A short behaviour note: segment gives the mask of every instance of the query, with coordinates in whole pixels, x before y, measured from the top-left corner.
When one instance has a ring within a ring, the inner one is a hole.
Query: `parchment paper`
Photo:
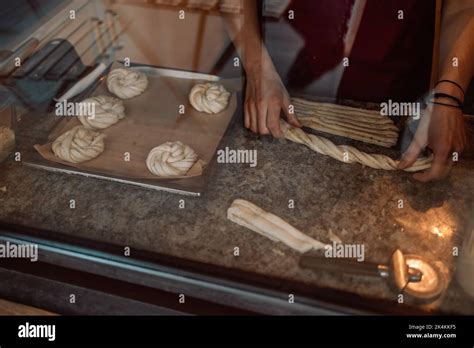
[[[35,145],[35,149],[47,160],[96,173],[131,178],[165,180],[150,173],[146,166],[146,159],[151,149],[167,141],[180,141],[192,147],[198,154],[200,159],[188,172],[185,177],[172,177],[172,179],[195,177],[201,175],[205,164],[210,162],[223,135],[236,109],[236,97],[235,93],[239,87],[234,81],[220,81],[232,94],[228,107],[221,113],[212,115],[201,113],[193,109],[189,103],[188,98],[189,91],[195,84],[203,81],[164,76],[148,76],[149,82],[147,90],[139,96],[124,101],[126,117],[113,126],[99,132],[106,134],[104,152],[95,159],[78,164],[74,164],[63,161],[54,155],[51,148],[52,142],[60,135],[77,125],[81,124],[77,117],[63,116],[61,121],[52,131],[46,144],[42,145]],[[107,89],[104,79],[92,95],[112,95]],[[185,105],[185,111],[182,116],[179,112],[179,105]],[[123,156],[126,152],[130,153],[130,161],[125,161]]]

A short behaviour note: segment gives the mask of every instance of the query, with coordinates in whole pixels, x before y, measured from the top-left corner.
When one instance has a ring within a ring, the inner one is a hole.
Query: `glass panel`
[[[457,17],[460,10],[448,8],[457,27],[446,25],[439,31],[437,2],[356,0],[278,1],[135,1],[111,1],[31,2],[14,2],[0,11],[12,21],[1,23],[0,46],[3,50],[0,125],[0,174],[0,219],[5,229],[67,244],[75,253],[88,248],[88,255],[100,251],[125,257],[173,265],[291,295],[334,302],[342,306],[368,307],[381,312],[432,312],[474,314],[473,297],[473,150],[466,147],[473,142],[472,91],[469,87],[471,53],[446,44],[460,39],[462,48],[471,38],[457,35],[467,17]],[[408,150],[413,160],[400,167],[399,158]],[[18,12],[29,14],[16,18]]]

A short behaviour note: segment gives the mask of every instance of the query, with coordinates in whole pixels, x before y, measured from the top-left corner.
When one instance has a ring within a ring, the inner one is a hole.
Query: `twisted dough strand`
[[[336,145],[326,138],[306,133],[301,129],[293,127],[281,119],[280,123],[281,128],[285,136],[285,138],[296,143],[303,144],[318,153],[329,156],[339,161],[347,163],[358,163],[375,169],[392,170],[396,170],[399,162],[400,161],[394,160],[387,156],[379,154],[367,154],[351,146],[340,145]],[[431,165],[432,157],[420,158],[410,167],[405,169],[405,171],[412,172],[428,169]]]

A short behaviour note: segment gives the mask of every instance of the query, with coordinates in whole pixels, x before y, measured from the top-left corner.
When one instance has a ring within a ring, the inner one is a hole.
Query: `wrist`
[[[263,74],[267,75],[272,74],[277,72],[273,64],[273,62],[269,54],[264,45],[263,44],[260,48],[250,51],[245,55],[244,62],[245,70],[247,75],[260,77]]]
[[[433,94],[438,93],[445,94],[453,97],[453,99],[458,99],[462,103],[464,102],[465,94],[465,88],[457,80],[448,78],[440,78],[440,79],[434,88]]]

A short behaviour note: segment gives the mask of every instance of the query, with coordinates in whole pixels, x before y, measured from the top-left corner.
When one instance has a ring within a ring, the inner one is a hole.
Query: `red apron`
[[[435,0],[367,0],[363,16],[350,54],[349,67],[345,68],[338,92],[338,98],[378,102],[389,99],[404,101],[414,100],[428,91],[431,71],[435,15]],[[299,54],[287,77],[289,89],[302,89],[326,72],[341,64],[344,52],[343,38],[347,31],[347,26],[354,0],[293,0],[288,9],[295,11],[295,19],[289,21],[305,40],[306,44]],[[404,19],[398,19],[400,9],[403,13]]]

